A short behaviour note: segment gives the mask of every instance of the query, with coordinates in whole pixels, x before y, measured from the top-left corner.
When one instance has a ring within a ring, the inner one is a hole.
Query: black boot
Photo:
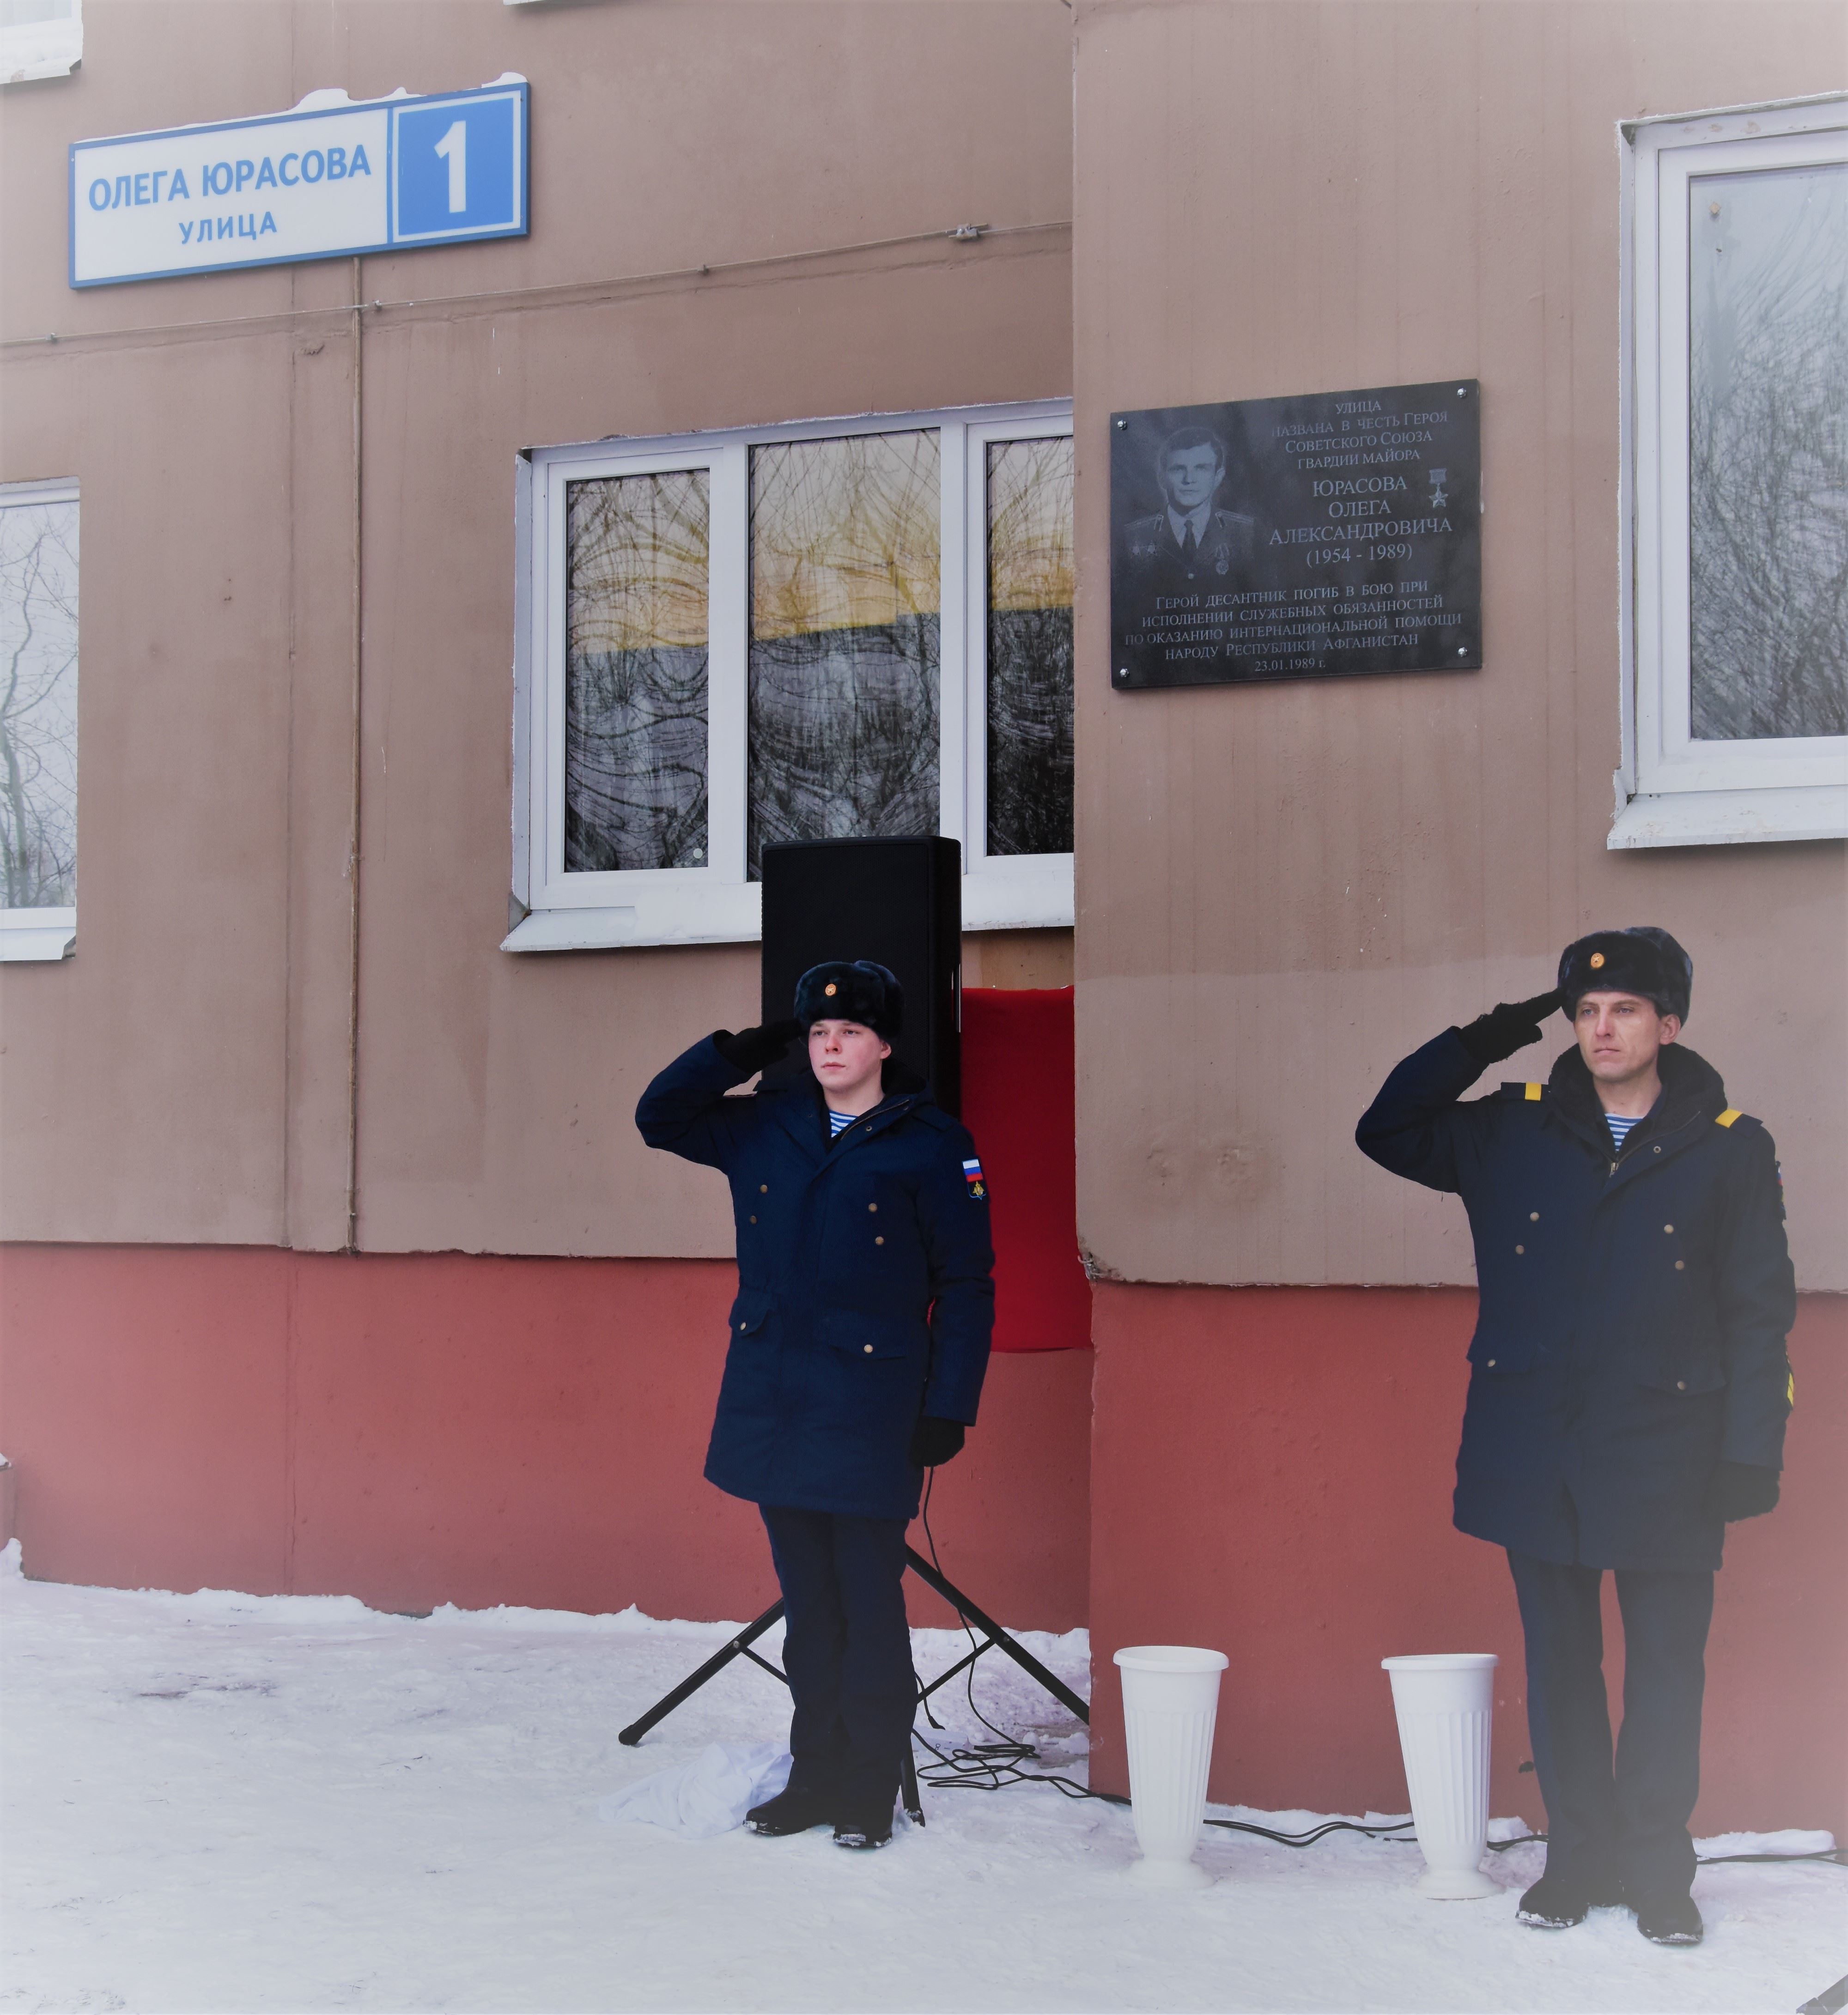
[[[1591,1908],[1618,1905],[1623,1901],[1620,1885],[1610,1877],[1577,1874],[1568,1870],[1554,1871],[1550,1866],[1539,1880],[1523,1894],[1517,1909],[1517,1921],[1533,1928],[1565,1929],[1582,1923]]]
[[[1676,1895],[1636,1904],[1638,1931],[1652,1941],[1664,1946],[1690,1947],[1701,1944],[1705,1933],[1702,1919],[1691,1895]]]
[[[782,1838],[832,1822],[835,1801],[830,1790],[816,1784],[792,1783],[781,1794],[746,1812],[745,1824],[748,1830],[765,1837]]]
[[[870,1850],[883,1848],[890,1843],[893,1834],[893,1812],[889,1800],[882,1808],[875,1808],[837,1818],[833,1826],[833,1841],[837,1846],[858,1850]]]

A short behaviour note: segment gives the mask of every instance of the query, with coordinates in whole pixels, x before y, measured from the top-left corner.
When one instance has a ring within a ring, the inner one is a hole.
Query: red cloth
[[[1091,1291],[1078,1255],[1076,1212],[1074,996],[1065,990],[968,990],[964,993],[962,1054],[962,1119],[974,1137],[989,1187],[996,1266],[995,1351],[1019,1352],[1089,1347]]]

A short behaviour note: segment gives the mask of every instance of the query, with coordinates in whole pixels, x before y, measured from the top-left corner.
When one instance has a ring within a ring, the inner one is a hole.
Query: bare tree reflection
[[[1067,437],[991,444],[987,471],[988,616],[987,643],[987,851],[991,856],[1066,853],[1073,846],[1073,443]]]
[[[1695,738],[1723,741],[1848,734],[1848,167],[1824,167],[1696,178],[1690,185],[1692,726]]]
[[[779,444],[753,451],[751,483],[751,628],[749,670],[749,874],[757,878],[764,845],[788,839],[931,834],[939,825],[940,447],[936,432],[918,432]]]
[[[5,875],[2,907],[67,907],[75,903],[77,624],[77,505],[65,502],[20,504],[0,508],[0,867]]]
[[[703,866],[707,849],[708,474],[696,470],[581,481],[568,486],[567,527],[565,864],[569,872]]]

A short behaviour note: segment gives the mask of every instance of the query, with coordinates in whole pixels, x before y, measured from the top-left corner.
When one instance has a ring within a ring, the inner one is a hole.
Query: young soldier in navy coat
[[[1385,1168],[1464,1199],[1473,1234],[1480,1297],[1454,1503],[1458,1528],[1507,1548],[1525,1631],[1530,1739],[1550,1833],[1545,1876],[1521,1898],[1520,1920],[1544,1929],[1578,1924],[1593,1905],[1625,1903],[1656,1943],[1697,1944],[1703,1925],[1689,1893],[1696,1865],[1686,1825],[1697,1798],[1704,1653],[1725,1523],[1775,1506],[1792,1388],[1785,1344],[1796,1306],[1774,1147],[1763,1125],[1730,1106],[1719,1075],[1677,1040],[1689,1008],[1692,962],[1666,931],[1641,928],[1584,937],[1562,956],[1558,990],[1447,1030],[1397,1066],[1357,1128],[1358,1145]],[[1561,1008],[1577,1036],[1543,1083],[1506,1084],[1489,1097],[1458,1102],[1483,1069],[1540,1038],[1539,1023]],[[1599,1582],[1613,1568],[1626,1639],[1623,1719],[1613,1759],[1602,1666]]]
[[[663,1071],[642,1095],[636,1120],[647,1144],[720,1169],[729,1178],[736,1226],[740,1291],[731,1313],[729,1349],[704,1473],[711,1482],[760,1507],[786,1607],[785,1665],[793,1698],[791,1776],[783,1793],[747,1816],[753,1831],[778,1837],[830,1823],[839,1845],[875,1848],[887,1843],[917,1697],[902,1591],[906,1526],[918,1511],[923,1471],[952,1458],[976,1418],[993,1324],[992,1259],[987,1187],[970,1136],[919,1089],[885,1089],[886,1065],[903,1022],[901,986],[885,968],[864,961],[817,966],[798,982],[793,1021],[704,1039]],[[797,1083],[728,1097],[806,1032],[811,1074]]]

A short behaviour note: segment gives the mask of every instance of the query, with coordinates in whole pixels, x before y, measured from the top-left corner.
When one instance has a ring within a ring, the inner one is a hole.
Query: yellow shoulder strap
[[[1742,1110],[1728,1107],[1717,1116],[1715,1123],[1722,1128],[1730,1128],[1742,1115]]]
[[[1543,1087],[1541,1083],[1535,1082],[1528,1082],[1525,1084],[1524,1093],[1525,1100],[1529,1102],[1538,1102],[1541,1097]]]

